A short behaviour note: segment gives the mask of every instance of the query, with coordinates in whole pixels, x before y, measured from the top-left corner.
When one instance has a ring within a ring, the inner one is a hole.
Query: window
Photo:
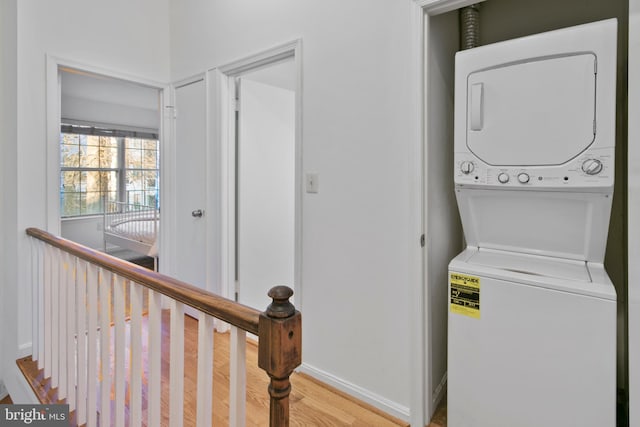
[[[68,217],[103,214],[104,208],[104,200],[125,202],[133,204],[158,207],[159,201],[158,175],[159,169],[159,143],[156,134],[63,124],[61,128],[60,145],[60,204],[62,217]]]

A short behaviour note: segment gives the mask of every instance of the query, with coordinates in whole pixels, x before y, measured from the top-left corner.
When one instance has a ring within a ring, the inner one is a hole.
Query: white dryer
[[[612,19],[461,51],[456,56],[455,129],[455,191],[468,247],[449,264],[448,369],[448,426],[453,427],[616,426],[616,292],[603,267],[614,179],[616,55],[617,21]]]

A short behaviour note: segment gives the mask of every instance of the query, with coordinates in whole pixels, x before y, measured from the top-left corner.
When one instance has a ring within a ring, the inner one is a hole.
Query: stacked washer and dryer
[[[453,427],[616,426],[616,292],[603,266],[611,206],[614,178],[616,63],[617,21],[612,19],[470,49],[456,54],[455,97],[455,190],[467,246],[449,265],[448,368],[448,426]]]

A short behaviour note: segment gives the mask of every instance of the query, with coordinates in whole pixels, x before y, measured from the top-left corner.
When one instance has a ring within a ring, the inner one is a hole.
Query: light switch
[[[309,193],[318,193],[319,185],[319,177],[317,173],[307,173],[306,176],[306,192]]]

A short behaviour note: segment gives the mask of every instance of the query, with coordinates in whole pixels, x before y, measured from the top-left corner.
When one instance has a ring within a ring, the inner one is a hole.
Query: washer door
[[[489,165],[500,166],[533,166],[560,165],[577,156],[589,147],[595,139],[596,123],[595,97],[596,89],[596,56],[590,52],[557,57],[535,58],[529,61],[495,67],[469,74],[467,81],[467,147],[478,157]]]

